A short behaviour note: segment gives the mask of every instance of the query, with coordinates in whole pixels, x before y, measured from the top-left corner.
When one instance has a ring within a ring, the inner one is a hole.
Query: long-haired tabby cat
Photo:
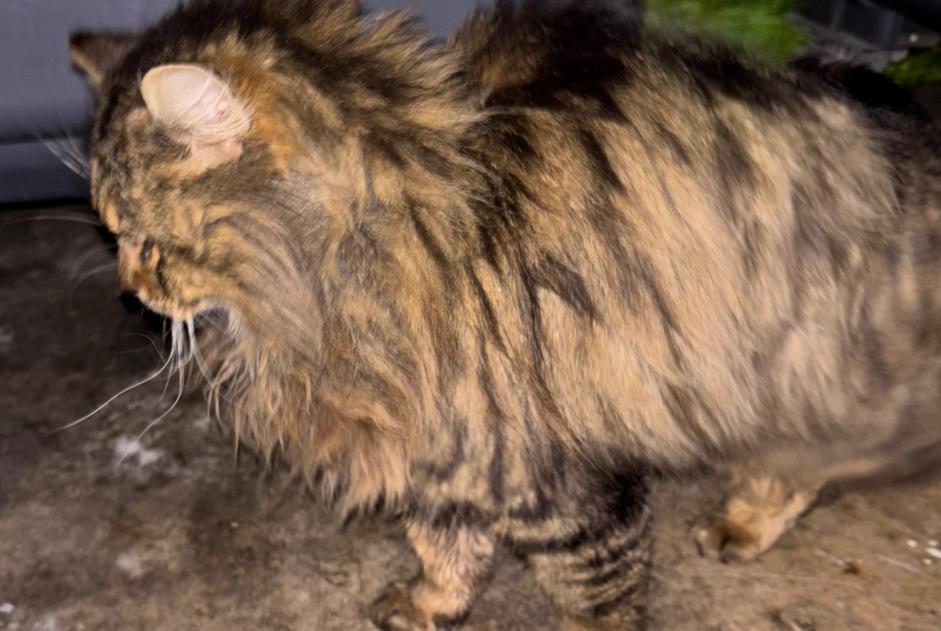
[[[373,622],[385,629],[429,629],[461,620],[485,584],[499,543],[527,557],[570,629],[625,629],[642,626],[652,527],[644,476],[737,461],[747,470],[723,515],[694,533],[703,551],[750,558],[774,543],[829,478],[870,473],[891,461],[930,453],[941,436],[941,163],[937,131],[911,118],[861,106],[802,71],[753,70],[717,52],[642,39],[632,7],[612,2],[503,2],[474,14],[451,40],[435,44],[401,13],[371,16],[354,0],[195,1],[139,36],[73,36],[72,54],[97,89],[100,105],[93,134],[92,193],[102,218],[119,239],[120,277],[148,306],[178,321],[212,310],[226,314],[227,332],[207,331],[203,342],[212,398],[242,439],[267,455],[277,451],[343,512],[385,507],[401,516],[424,572],[407,585],[393,585],[372,607]]]

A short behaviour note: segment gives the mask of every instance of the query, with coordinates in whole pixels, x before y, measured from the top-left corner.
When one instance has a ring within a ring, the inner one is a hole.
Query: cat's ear
[[[134,41],[133,36],[125,34],[103,32],[105,33],[78,33],[71,35],[69,42],[70,57],[73,63],[85,73],[90,84],[97,89],[101,84],[108,72],[116,66],[132,46]]]
[[[193,64],[170,64],[155,67],[144,75],[140,88],[144,101],[149,112],[154,119],[190,141],[195,145],[211,145],[239,139],[247,133],[250,127],[251,119],[248,109],[227,83],[208,68]]]

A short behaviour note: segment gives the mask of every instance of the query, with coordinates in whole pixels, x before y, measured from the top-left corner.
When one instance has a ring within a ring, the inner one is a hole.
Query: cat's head
[[[400,14],[365,17],[358,2],[338,0],[265,0],[238,2],[195,1],[140,35],[73,35],[71,56],[97,90],[98,106],[91,148],[91,187],[94,206],[119,242],[119,268],[123,284],[151,308],[180,320],[215,307],[229,308],[260,327],[309,326],[320,262],[372,208],[421,200],[420,184],[446,197],[448,161],[460,161],[454,140],[475,118],[455,87],[454,70]]]

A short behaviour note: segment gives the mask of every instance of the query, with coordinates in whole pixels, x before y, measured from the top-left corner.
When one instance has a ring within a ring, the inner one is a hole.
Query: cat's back
[[[810,425],[839,423],[861,409],[856,393],[875,386],[880,370],[896,371],[899,379],[938,349],[872,359],[858,344],[864,335],[911,347],[912,339],[896,335],[904,323],[886,307],[897,299],[890,281],[913,237],[903,224],[923,226],[937,209],[937,149],[910,133],[911,112],[888,114],[851,98],[845,91],[804,70],[758,68],[715,48],[657,39],[642,41],[638,16],[605,3],[567,4],[561,10],[512,10],[504,6],[470,21],[450,44],[462,52],[471,87],[489,117],[476,147],[499,181],[499,209],[513,221],[488,221],[486,229],[508,233],[493,239],[522,249],[523,267],[544,265],[575,272],[548,283],[549,295],[539,309],[551,335],[546,344],[552,383],[560,398],[603,417],[605,408],[630,417],[640,444],[659,445],[667,454],[744,440],[771,421],[783,432],[814,433]],[[602,327],[587,327],[574,316],[587,296]],[[938,286],[920,267],[901,271],[923,290]],[[937,313],[913,306],[908,315],[937,328]],[[599,350],[584,367],[569,359],[583,355],[586,347]],[[604,406],[583,397],[585,391],[601,393]],[[906,150],[922,159],[896,159]]]

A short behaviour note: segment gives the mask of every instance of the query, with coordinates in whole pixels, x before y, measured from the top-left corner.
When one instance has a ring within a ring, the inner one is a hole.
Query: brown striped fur
[[[401,13],[368,16],[354,0],[196,1],[134,39],[74,37],[75,58],[98,84],[100,107],[93,135],[92,192],[103,219],[119,237],[122,279],[152,307],[180,320],[208,311],[225,314],[229,328],[203,332],[213,399],[244,441],[267,455],[278,452],[345,513],[381,506],[402,514],[425,573],[411,585],[393,587],[373,607],[373,620],[388,629],[424,629],[462,619],[488,576],[496,541],[527,555],[572,628],[640,628],[650,547],[645,475],[653,471],[678,473],[769,452],[854,443],[861,453],[880,453],[911,419],[933,436],[941,375],[941,169],[937,130],[907,114],[865,107],[804,71],[752,69],[713,49],[642,40],[634,8],[613,2],[507,3],[476,13],[447,43],[433,43]],[[250,130],[221,149],[203,151],[148,113],[138,85],[145,72],[162,64],[197,64],[221,77],[252,118]]]

